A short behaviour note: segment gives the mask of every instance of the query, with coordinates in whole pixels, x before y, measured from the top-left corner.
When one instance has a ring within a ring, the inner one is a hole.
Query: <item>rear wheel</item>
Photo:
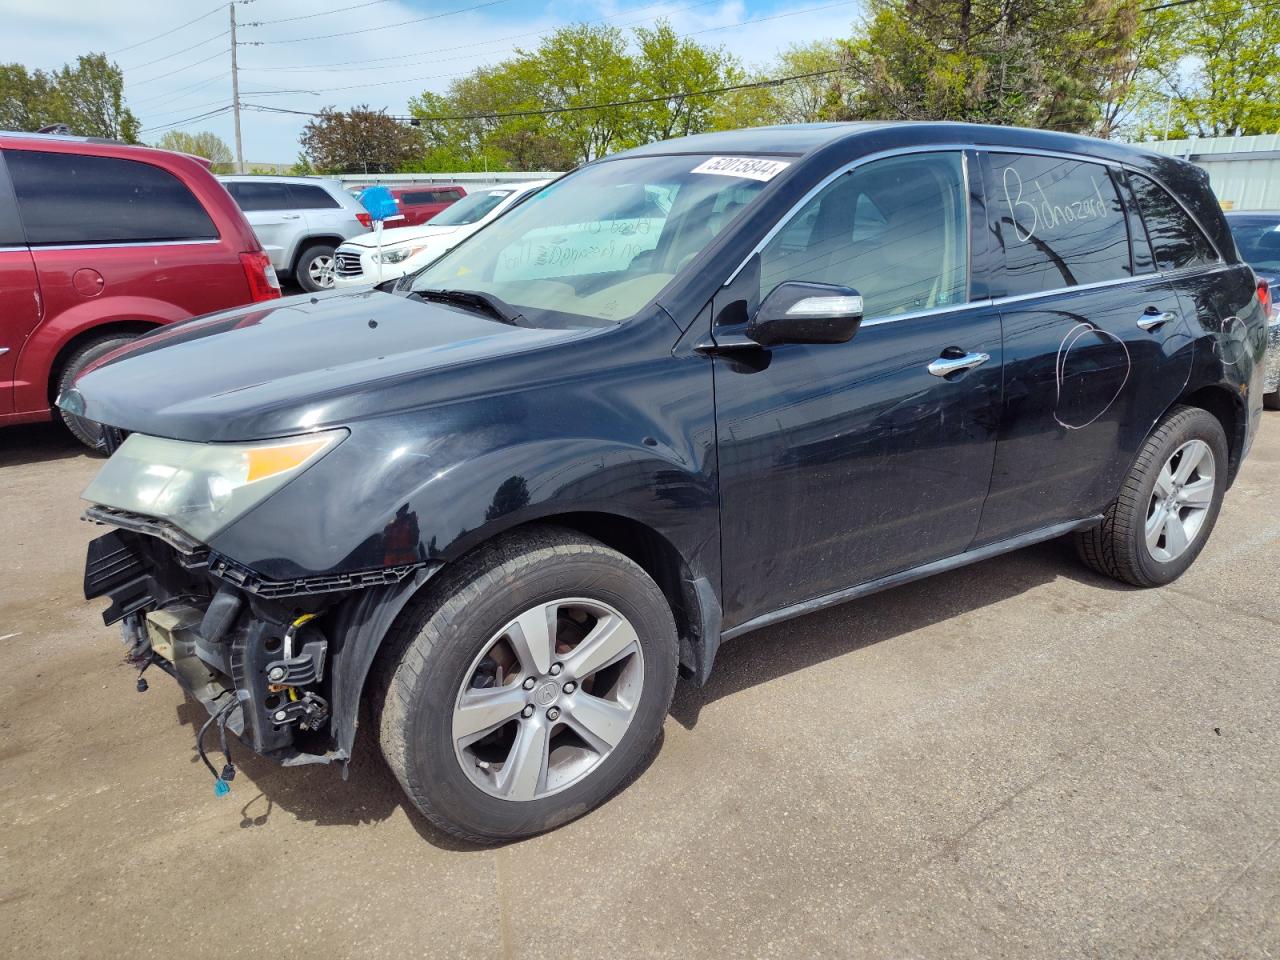
[[[1263,401],[1265,409],[1274,411],[1280,409],[1280,389],[1264,394]]]
[[[298,259],[294,272],[297,283],[307,292],[315,292],[334,288],[334,247],[326,245],[315,245],[305,249]]]
[[[81,345],[67,360],[63,367],[57,383],[57,393],[62,393],[70,387],[81,372],[90,364],[111,351],[136,339],[137,334],[107,334]],[[82,443],[96,451],[101,451],[102,427],[97,423],[59,409],[60,418],[68,430]]]
[[[1079,556],[1093,569],[1136,586],[1159,586],[1173,581],[1193,563],[1206,542],[1217,517],[1226,488],[1228,461],[1227,439],[1218,419],[1203,409],[1177,406],[1154,428],[1115,501],[1108,508],[1100,525],[1075,536]]]
[[[531,835],[564,824],[602,803],[638,771],[656,742],[673,693],[677,667],[677,639],[671,610],[655,582],[631,560],[591,539],[560,528],[540,528],[485,547],[406,612],[390,641],[401,653],[390,664],[379,724],[385,757],[416,807],[437,826],[470,840],[489,842]]]

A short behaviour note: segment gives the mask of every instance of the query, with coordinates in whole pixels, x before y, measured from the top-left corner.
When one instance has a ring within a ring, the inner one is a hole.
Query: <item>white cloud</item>
[[[520,11],[522,0],[385,30],[367,30],[441,12],[440,4],[427,7],[399,0],[253,28],[247,23],[319,14],[316,4],[302,0],[259,0],[237,7],[241,41],[252,42],[336,34],[324,39],[240,47],[242,100],[302,110],[365,103],[403,113],[410,97],[424,90],[442,91],[451,79],[508,56],[516,46],[535,47],[538,33],[568,23],[609,17],[618,26],[646,25],[665,15],[680,33],[692,33],[700,42],[723,45],[749,65],[764,64],[788,44],[848,34],[860,7],[857,2],[732,28],[744,19],[792,13],[794,6],[768,6],[764,0],[665,0],[661,2],[592,0],[556,5],[553,12]],[[26,0],[0,0],[0,21],[6,24],[0,43],[0,62],[19,62],[31,67],[54,68],[84,52],[121,50],[214,8],[198,0],[175,4],[62,0],[37,6]],[[179,32],[119,53],[113,58],[125,69],[127,98],[147,129],[143,139],[159,138],[162,127],[231,103],[228,37],[212,39],[180,55],[141,67],[227,29],[225,6]],[[241,115],[246,161],[289,162],[298,154],[297,137],[306,118],[247,110]],[[212,130],[231,143],[232,124],[229,112],[183,128]],[[826,6],[832,0],[811,0],[800,7]],[[444,11],[468,5],[468,0],[457,0]]]

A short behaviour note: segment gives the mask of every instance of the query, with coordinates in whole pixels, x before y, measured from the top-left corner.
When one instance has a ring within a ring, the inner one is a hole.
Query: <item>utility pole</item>
[[[236,173],[243,174],[244,170],[241,129],[240,104],[238,85],[236,24],[236,4],[233,0],[229,3],[230,19],[231,70],[232,83]]]

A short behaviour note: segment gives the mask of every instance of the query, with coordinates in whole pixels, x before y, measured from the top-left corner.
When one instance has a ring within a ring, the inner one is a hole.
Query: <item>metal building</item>
[[[1195,138],[1142,143],[1137,146],[1192,161],[1209,172],[1212,187],[1226,210],[1265,210],[1280,211],[1280,134],[1237,137]]]

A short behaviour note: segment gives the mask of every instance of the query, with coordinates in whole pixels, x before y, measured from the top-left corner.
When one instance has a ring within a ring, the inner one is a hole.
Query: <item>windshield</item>
[[[591,165],[549,186],[519,204],[414,277],[411,290],[468,290],[499,298],[533,321],[581,320],[615,322],[629,318],[654,297],[739,214],[772,177],[789,165],[788,161],[682,155],[628,158]]]
[[[470,194],[454,203],[428,221],[430,225],[462,225],[475,223],[481,219],[515,191],[510,189],[494,189]]]
[[[1280,218],[1229,218],[1228,222],[1239,252],[1244,261],[1257,269],[1272,270],[1280,270]]]

